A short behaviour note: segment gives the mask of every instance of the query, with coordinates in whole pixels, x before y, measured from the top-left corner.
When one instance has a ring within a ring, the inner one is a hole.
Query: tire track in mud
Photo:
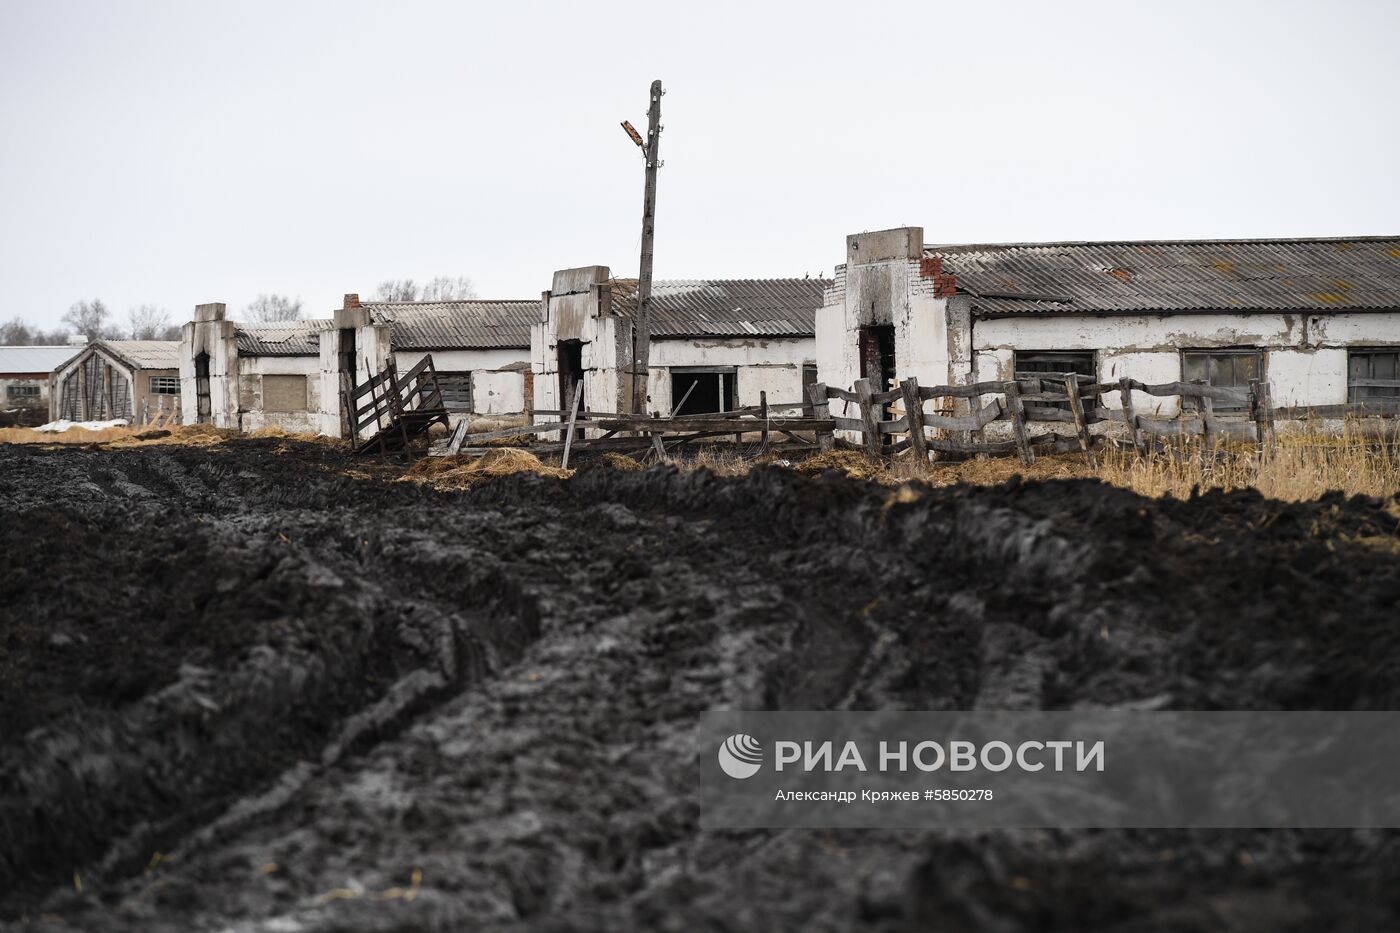
[[[1394,837],[1388,834],[783,832],[701,833],[686,782],[695,758],[695,716],[709,708],[1050,708],[1144,704],[1183,708],[1395,704],[1400,647],[1384,621],[1400,590],[1394,554],[1356,541],[1395,538],[1395,521],[1379,504],[1331,502],[1289,507],[1244,494],[1160,504],[1086,482],[896,493],[864,484],[763,469],[740,481],[657,469],[634,475],[587,469],[566,483],[519,476],[459,495],[433,495],[385,482],[350,483],[326,470],[287,485],[291,464],[221,455],[175,456],[189,474],[216,476],[202,519],[267,544],[286,532],[297,548],[396,607],[370,654],[390,654],[385,683],[423,673],[449,628],[462,681],[394,713],[365,741],[275,788],[271,798],[243,795],[240,815],[186,835],[151,875],[52,897],[44,905],[78,929],[180,930],[199,927],[257,930],[528,928],[691,929],[1008,928],[1205,929],[1295,915],[1335,920],[1327,899],[1304,894],[1313,877],[1376,928],[1394,905],[1383,893],[1400,873]],[[1314,570],[1305,582],[1247,582],[1280,563]],[[122,463],[127,480],[183,500],[199,499]],[[1328,586],[1351,584],[1349,618],[1336,623]]]

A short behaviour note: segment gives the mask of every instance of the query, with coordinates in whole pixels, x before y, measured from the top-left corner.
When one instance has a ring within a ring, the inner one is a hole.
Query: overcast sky
[[[644,131],[649,81],[666,82],[656,244],[658,278],[827,275],[843,258],[846,233],[921,224],[928,242],[1400,234],[1400,2],[942,2],[553,4],[0,0],[0,314],[51,327],[76,299],[99,297],[115,310],[155,302],[184,322],[197,302],[222,300],[238,311],[262,290],[302,297],[311,316],[326,316],[346,291],[368,295],[386,277],[471,276],[483,297],[539,297],[554,269],[595,263],[636,274],[643,160],[617,124],[627,118]]]

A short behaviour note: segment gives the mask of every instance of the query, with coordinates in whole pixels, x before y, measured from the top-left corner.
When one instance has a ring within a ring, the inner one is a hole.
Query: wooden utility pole
[[[634,323],[633,346],[633,392],[632,411],[636,414],[645,414],[647,409],[652,280],[653,272],[653,239],[658,170],[661,164],[659,160],[659,140],[661,132],[661,98],[663,94],[662,82],[658,79],[651,83],[647,138],[642,141],[628,122],[623,125],[637,144],[643,148],[646,164],[637,311]]]

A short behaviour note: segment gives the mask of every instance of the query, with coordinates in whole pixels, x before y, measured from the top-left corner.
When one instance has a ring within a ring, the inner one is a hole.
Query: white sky
[[[539,297],[554,269],[595,263],[636,274],[643,162],[617,123],[626,117],[644,131],[648,83],[666,82],[657,236],[658,278],[827,275],[843,258],[846,233],[922,224],[928,242],[1400,234],[1400,2],[1150,2],[692,3],[419,3],[0,0],[0,315],[51,327],[76,299],[100,297],[116,312],[150,301],[184,322],[198,301],[225,301],[237,312],[261,290],[302,297],[311,316],[325,316],[349,290],[368,295],[382,278],[470,275],[483,297]]]

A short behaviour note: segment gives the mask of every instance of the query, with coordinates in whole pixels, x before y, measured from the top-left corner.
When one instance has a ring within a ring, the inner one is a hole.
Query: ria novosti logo
[[[746,779],[756,774],[762,765],[763,753],[761,744],[750,735],[740,733],[731,735],[721,744],[718,754],[718,759],[721,769],[730,777],[736,779]]]

